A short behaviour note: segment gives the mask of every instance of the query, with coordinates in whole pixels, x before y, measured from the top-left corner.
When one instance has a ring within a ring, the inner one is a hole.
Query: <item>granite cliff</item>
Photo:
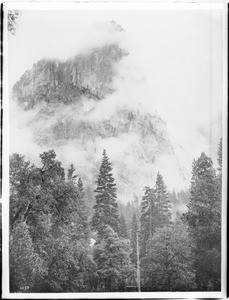
[[[64,62],[58,60],[42,59],[33,65],[32,70],[28,70],[13,87],[13,96],[15,96],[20,105],[27,109],[31,109],[35,106],[43,102],[50,103],[62,103],[66,104],[77,103],[81,101],[83,97],[97,101],[103,99],[107,94],[112,93],[112,80],[116,73],[115,67],[115,63],[119,61],[127,53],[120,48],[116,43],[99,48],[94,49],[85,54],[75,56],[75,57]]]
[[[27,71],[13,87],[13,98],[24,111],[35,111],[35,117],[26,125],[31,129],[34,143],[45,149],[53,148],[66,164],[73,162],[78,172],[83,179],[86,187],[95,181],[100,163],[102,149],[106,148],[114,167],[114,173],[117,183],[119,199],[124,202],[132,198],[134,194],[141,198],[142,188],[146,185],[153,185],[157,171],[161,171],[166,181],[170,176],[181,184],[185,183],[186,177],[185,169],[177,156],[168,134],[166,124],[157,113],[145,112],[131,107],[131,98],[129,107],[124,108],[116,106],[110,114],[106,115],[102,109],[97,117],[101,102],[109,105],[109,96],[116,92],[113,82],[118,74],[119,63],[128,53],[120,48],[118,43],[92,49],[86,53],[74,57],[63,62],[50,59],[43,59],[34,64],[31,70]],[[167,182],[172,188],[172,183]]]

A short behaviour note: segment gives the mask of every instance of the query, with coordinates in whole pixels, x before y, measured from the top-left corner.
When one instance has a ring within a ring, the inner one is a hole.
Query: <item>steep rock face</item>
[[[14,99],[27,114],[29,110],[34,112],[34,117],[26,126],[30,128],[33,137],[33,141],[43,149],[53,148],[66,166],[73,162],[78,172],[84,181],[88,197],[93,197],[94,184],[100,164],[102,149],[106,149],[114,167],[114,173],[117,184],[119,199],[124,202],[131,200],[134,194],[140,199],[143,187],[147,185],[153,186],[157,171],[161,172],[165,178],[165,183],[170,176],[175,180],[185,180],[185,172],[177,157],[167,132],[166,124],[157,113],[147,113],[131,107],[131,98],[129,108],[114,106],[114,110],[106,115],[99,104],[109,105],[110,98],[106,98],[107,95],[114,93],[112,83],[118,71],[117,64],[127,53],[121,49],[115,44],[91,50],[92,51],[63,62],[52,60],[42,60],[35,64],[31,70],[27,71],[15,85],[13,89]]]
[[[62,111],[61,114],[57,113],[47,113],[47,110],[42,109],[37,116],[36,121],[33,125],[34,132],[36,137],[36,142],[41,145],[54,146],[61,143],[65,143],[69,140],[81,140],[82,142],[91,140],[94,141],[98,137],[105,139],[114,138],[118,139],[123,135],[135,135],[142,144],[147,146],[152,144],[151,153],[153,154],[145,153],[145,160],[152,162],[155,155],[172,154],[173,150],[166,129],[166,123],[162,120],[158,114],[152,115],[148,113],[145,114],[138,111],[127,109],[119,109],[115,111],[113,115],[109,117],[105,117],[101,120],[90,120],[89,116],[93,113],[93,110],[88,113],[82,113],[79,105],[76,110],[69,113]]]
[[[32,70],[28,70],[13,87],[13,95],[24,109],[30,109],[43,102],[52,103],[63,103],[67,104],[80,102],[83,96],[98,101],[113,91],[112,86],[112,81],[116,73],[115,67],[115,63],[119,61],[127,53],[120,48],[115,43],[101,48],[92,49],[89,53],[77,56],[64,62],[56,60],[43,59],[35,64],[33,66]]]

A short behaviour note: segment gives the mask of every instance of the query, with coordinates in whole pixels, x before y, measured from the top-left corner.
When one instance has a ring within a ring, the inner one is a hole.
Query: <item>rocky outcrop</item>
[[[146,161],[151,162],[155,161],[155,156],[169,155],[173,153],[173,149],[171,145],[169,137],[166,130],[166,123],[162,120],[158,114],[152,115],[148,113],[144,114],[134,110],[124,109],[116,110],[112,116],[99,120],[90,120],[88,117],[88,113],[83,115],[78,108],[78,117],[76,113],[70,114],[66,113],[58,114],[41,114],[33,125],[36,142],[40,145],[47,145],[51,147],[56,145],[63,144],[70,140],[93,141],[98,137],[102,139],[116,138],[118,140],[123,135],[134,135],[139,141],[143,145],[143,149],[147,149],[142,156]]]
[[[13,89],[14,100],[25,110],[34,112],[35,116],[27,125],[31,130],[34,142],[43,148],[48,149],[53,148],[65,163],[75,163],[78,172],[84,180],[86,188],[93,194],[92,184],[95,180],[100,162],[102,150],[105,147],[114,165],[114,173],[118,188],[118,194],[121,201],[129,201],[134,194],[141,198],[142,188],[146,185],[152,186],[158,170],[162,173],[167,184],[170,177],[177,182],[185,181],[185,169],[179,161],[169,137],[165,123],[157,113],[147,113],[132,107],[130,98],[130,105],[124,108],[115,104],[113,111],[107,115],[99,107],[109,106],[110,97],[106,97],[114,92],[113,81],[118,72],[118,63],[127,53],[115,44],[93,49],[87,53],[75,57],[64,62],[53,60],[44,59],[36,63],[31,70],[27,71],[15,85]],[[73,160],[69,158],[74,153]]]
[[[127,53],[120,48],[117,44],[113,44],[98,48],[93,49],[86,54],[78,55],[73,58],[63,62],[56,60],[43,59],[34,64],[32,70],[28,70],[13,87],[13,96],[23,108],[30,109],[43,102],[50,103],[62,103],[67,104],[80,102],[84,96],[85,97],[98,101],[104,98],[105,96],[113,91],[112,85],[112,81],[116,74],[115,64]]]

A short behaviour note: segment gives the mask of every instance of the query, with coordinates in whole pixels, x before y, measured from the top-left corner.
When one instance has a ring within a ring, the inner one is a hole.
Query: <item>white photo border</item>
[[[228,59],[227,54],[228,45],[227,34],[227,16],[228,9],[226,3],[165,3],[133,2],[83,2],[28,2],[12,2],[3,4],[4,16],[3,56],[3,133],[2,172],[3,176],[2,203],[2,215],[3,241],[2,252],[3,256],[2,283],[2,299],[37,299],[41,298],[50,299],[72,299],[77,298],[86,299],[129,298],[222,298],[226,298],[226,267],[227,263],[226,250],[227,207],[227,146],[228,138],[227,125],[228,117],[227,113],[228,109],[228,100],[227,63]],[[8,76],[8,45],[7,14],[8,10],[79,10],[89,11],[98,10],[159,10],[203,10],[206,9],[214,9],[222,10],[223,14],[223,75],[223,103],[222,107],[223,157],[223,178],[222,201],[222,237],[221,241],[222,245],[221,276],[221,292],[142,292],[138,293],[134,292],[124,293],[126,292],[112,293],[18,293],[10,293],[9,286],[9,121],[9,108],[8,101],[9,97]]]

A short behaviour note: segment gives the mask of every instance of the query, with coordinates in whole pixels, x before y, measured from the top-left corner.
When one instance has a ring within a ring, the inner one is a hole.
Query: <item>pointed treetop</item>
[[[73,165],[72,163],[67,171],[67,176],[68,180],[73,180],[74,181],[78,176],[76,173],[74,176],[75,169]]]
[[[164,185],[164,181],[162,176],[160,172],[158,170],[157,175],[156,184],[159,184],[157,183],[163,182]]]
[[[194,158],[194,162],[199,163],[198,164],[198,165],[200,168],[204,168],[204,169],[212,167],[213,162],[212,162],[211,158],[207,156],[203,151],[200,156],[196,161]],[[196,165],[195,163],[193,164]]]
[[[84,193],[84,188],[83,183],[80,177],[78,179],[77,185],[80,198],[83,198],[85,194]]]
[[[202,152],[200,157],[196,160],[194,159],[192,166],[192,173],[193,175],[192,180],[194,180],[196,178],[201,178],[206,176],[206,172],[210,171],[208,170],[213,170],[213,163],[210,157],[209,157],[203,152]]]
[[[111,162],[110,162],[105,149],[104,148],[102,155],[102,160],[100,168],[100,174],[104,172],[108,173],[107,172],[108,170],[108,172],[112,171],[112,166]]]
[[[80,177],[78,179],[78,183],[77,184],[80,189],[83,189],[83,183]]]
[[[105,149],[103,149],[103,151],[102,155],[103,155],[102,161],[107,161],[108,163],[109,159],[107,155],[107,153]]]
[[[159,178],[157,179],[162,178],[162,176],[159,171],[157,173],[157,178]]]
[[[157,175],[156,182],[155,191],[158,192],[158,190],[159,190],[165,194],[169,193],[167,192],[167,188],[164,182],[162,175],[158,172]]]

